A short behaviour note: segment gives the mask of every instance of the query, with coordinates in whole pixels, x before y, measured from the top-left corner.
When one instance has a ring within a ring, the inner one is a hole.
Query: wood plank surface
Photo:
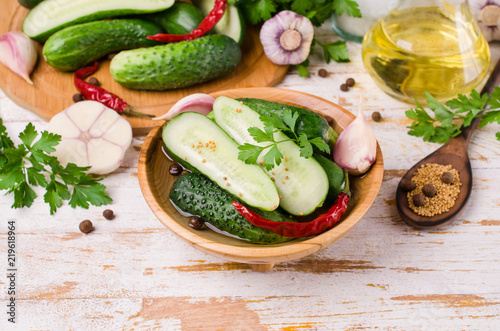
[[[30,209],[11,210],[12,196],[0,197],[0,272],[7,273],[7,220],[16,220],[18,269],[17,288],[17,328],[7,321],[5,307],[0,318],[0,330],[341,330],[368,329],[397,330],[497,330],[500,317],[500,256],[499,252],[500,224],[500,177],[500,144],[495,137],[500,125],[490,125],[473,133],[469,152],[474,173],[474,188],[468,206],[458,220],[443,228],[434,230],[414,230],[399,219],[395,204],[395,191],[400,178],[409,167],[440,146],[408,135],[406,127],[410,122],[403,113],[411,106],[390,98],[377,88],[362,66],[359,45],[347,43],[352,62],[324,64],[319,48],[311,60],[311,78],[302,78],[292,69],[277,87],[315,94],[356,113],[360,103],[368,119],[373,111],[379,111],[384,119],[380,122],[370,121],[384,156],[384,181],[374,204],[365,216],[349,233],[327,248],[306,258],[277,264],[267,273],[255,273],[245,264],[224,261],[196,250],[159,222],[144,200],[137,179],[138,154],[145,136],[136,136],[122,166],[103,180],[113,201],[109,207],[118,215],[111,222],[102,217],[103,208],[73,209],[65,204],[53,217],[40,197]],[[11,135],[16,135],[31,121],[39,129],[47,129],[47,122],[14,103],[0,91],[0,113]],[[317,34],[322,43],[338,40],[326,24]],[[78,229],[78,224],[85,219],[93,220],[96,230],[84,236]],[[1,300],[6,308],[8,279],[0,277]],[[347,92],[340,91],[339,86],[349,77],[355,78],[357,84]],[[492,43],[493,62],[500,56],[500,45]],[[316,74],[321,67],[327,69],[330,75],[324,79]]]

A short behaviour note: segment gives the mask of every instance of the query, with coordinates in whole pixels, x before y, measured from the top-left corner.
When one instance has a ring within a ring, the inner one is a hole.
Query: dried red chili
[[[326,213],[322,214],[315,219],[309,222],[300,223],[284,222],[277,222],[266,219],[262,217],[253,211],[237,202],[233,200],[233,205],[240,214],[253,225],[285,237],[296,238],[317,235],[333,227],[337,223],[347,210],[347,205],[350,197],[344,193],[340,193],[334,205]]]
[[[84,79],[97,71],[98,65],[97,61],[90,67],[85,67],[76,71],[74,77],[74,84],[78,90],[86,100],[91,100],[99,102],[121,114],[129,116],[142,116],[155,117],[152,115],[146,114],[135,111],[123,100],[117,96],[98,86],[93,85],[84,81]]]
[[[214,8],[210,12],[200,23],[194,30],[187,34],[178,35],[170,34],[158,34],[151,36],[147,36],[148,39],[162,42],[166,43],[182,41],[191,40],[198,38],[202,36],[213,28],[217,22],[221,19],[226,9],[227,5],[227,0],[216,0],[214,4]]]

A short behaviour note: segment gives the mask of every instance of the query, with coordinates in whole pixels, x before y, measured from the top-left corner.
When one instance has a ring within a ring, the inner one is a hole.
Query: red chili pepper
[[[216,0],[214,4],[214,8],[210,12],[200,23],[194,30],[187,34],[178,35],[170,34],[158,34],[151,36],[147,36],[148,39],[162,42],[166,43],[182,41],[191,40],[198,38],[202,36],[213,28],[216,23],[220,20],[224,13],[226,9],[227,5],[227,0]]]
[[[347,205],[350,197],[344,193],[340,193],[336,202],[326,213],[322,214],[315,219],[309,222],[300,223],[284,222],[276,222],[264,218],[248,208],[235,201],[231,203],[242,216],[252,224],[256,226],[285,237],[296,238],[317,235],[333,227],[337,223],[347,210]]]
[[[98,86],[93,85],[86,82],[83,79],[91,75],[97,71],[98,65],[97,61],[90,67],[85,67],[76,71],[74,77],[74,84],[78,90],[86,100],[91,100],[99,102],[110,108],[115,110],[117,113],[129,116],[142,116],[155,117],[152,115],[146,114],[135,111],[123,100],[115,95]]]

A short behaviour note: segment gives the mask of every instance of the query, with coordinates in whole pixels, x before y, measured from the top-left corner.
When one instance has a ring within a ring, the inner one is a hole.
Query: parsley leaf
[[[355,17],[361,17],[361,13],[358,6],[356,2],[352,0],[335,0],[332,5],[334,10],[337,15],[341,15],[345,12],[347,15]]]
[[[256,127],[249,128],[248,131],[253,138],[255,142],[261,145],[255,145],[247,143],[239,146],[238,158],[248,164],[256,164],[262,155],[261,164],[269,171],[275,167],[280,165],[284,157],[278,147],[279,144],[288,141],[295,141],[300,148],[300,156],[306,158],[313,156],[313,146],[315,146],[321,151],[328,153],[330,152],[330,146],[320,137],[316,137],[309,139],[305,132],[297,136],[296,127],[299,114],[288,109],[285,109],[282,116],[272,113],[268,116],[260,116],[260,120],[264,123],[265,129],[262,130]],[[278,131],[290,133],[292,138],[288,138],[278,141],[275,140],[274,133]],[[270,144],[262,145],[262,144],[267,142]]]
[[[0,117],[0,165],[0,190],[6,190],[10,193],[14,193],[14,199],[13,208],[30,207],[33,203],[37,196],[33,186],[45,187],[44,201],[49,203],[51,215],[62,205],[63,200],[70,200],[69,204],[73,207],[79,206],[87,209],[90,204],[98,206],[112,202],[111,198],[105,194],[105,186],[98,182],[103,178],[93,178],[85,173],[90,167],[79,167],[72,163],[62,166],[55,156],[48,155],[53,152],[60,141],[61,136],[44,131],[40,135],[36,130],[33,124],[29,123],[19,135],[22,143],[16,147],[6,133],[6,129]]]
[[[324,55],[326,63],[329,63],[331,59],[332,59],[337,62],[350,62],[345,41],[338,41],[328,44],[323,44],[319,42],[316,42],[323,48],[324,52]]]
[[[454,137],[458,136],[461,132],[461,128],[470,126],[474,119],[480,118],[479,127],[483,127],[488,124],[496,122],[500,124],[500,87],[495,87],[493,92],[488,96],[486,93],[482,95],[474,90],[467,96],[461,94],[443,104],[426,92],[426,98],[429,108],[434,113],[434,117],[428,114],[422,106],[417,102],[417,108],[408,110],[405,113],[407,117],[414,120],[409,127],[409,134],[414,136],[423,137],[424,141],[443,143]],[[500,141],[500,135],[498,132],[495,137]]]

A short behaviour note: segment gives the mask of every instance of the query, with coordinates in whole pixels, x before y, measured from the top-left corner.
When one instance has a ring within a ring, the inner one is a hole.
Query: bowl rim
[[[217,256],[227,260],[250,263],[271,263],[288,261],[307,256],[328,246],[349,232],[365,215],[375,200],[381,186],[383,178],[383,159],[381,150],[377,141],[377,159],[367,175],[374,178],[370,185],[371,188],[363,200],[358,202],[349,212],[348,216],[331,229],[319,235],[296,242],[292,241],[279,244],[267,245],[238,246],[209,240],[182,226],[167,213],[156,199],[149,199],[145,196],[154,196],[152,192],[153,188],[148,178],[147,161],[156,150],[162,126],[158,126],[152,129],[146,138],[140,150],[138,169],[138,179],[144,197],[149,206],[158,219],[166,226],[180,237],[188,242],[193,246],[211,255]],[[270,92],[277,95],[284,94],[293,94],[300,99],[314,99],[338,109],[350,118],[349,122],[353,120],[355,116],[342,107],[334,103],[316,96],[302,92],[271,87],[263,88],[244,88],[220,91],[210,94],[215,97],[228,94],[233,95],[248,92],[253,95],[259,95]],[[297,103],[282,101],[287,104],[300,105],[301,100]],[[322,113],[320,109],[315,111]]]

